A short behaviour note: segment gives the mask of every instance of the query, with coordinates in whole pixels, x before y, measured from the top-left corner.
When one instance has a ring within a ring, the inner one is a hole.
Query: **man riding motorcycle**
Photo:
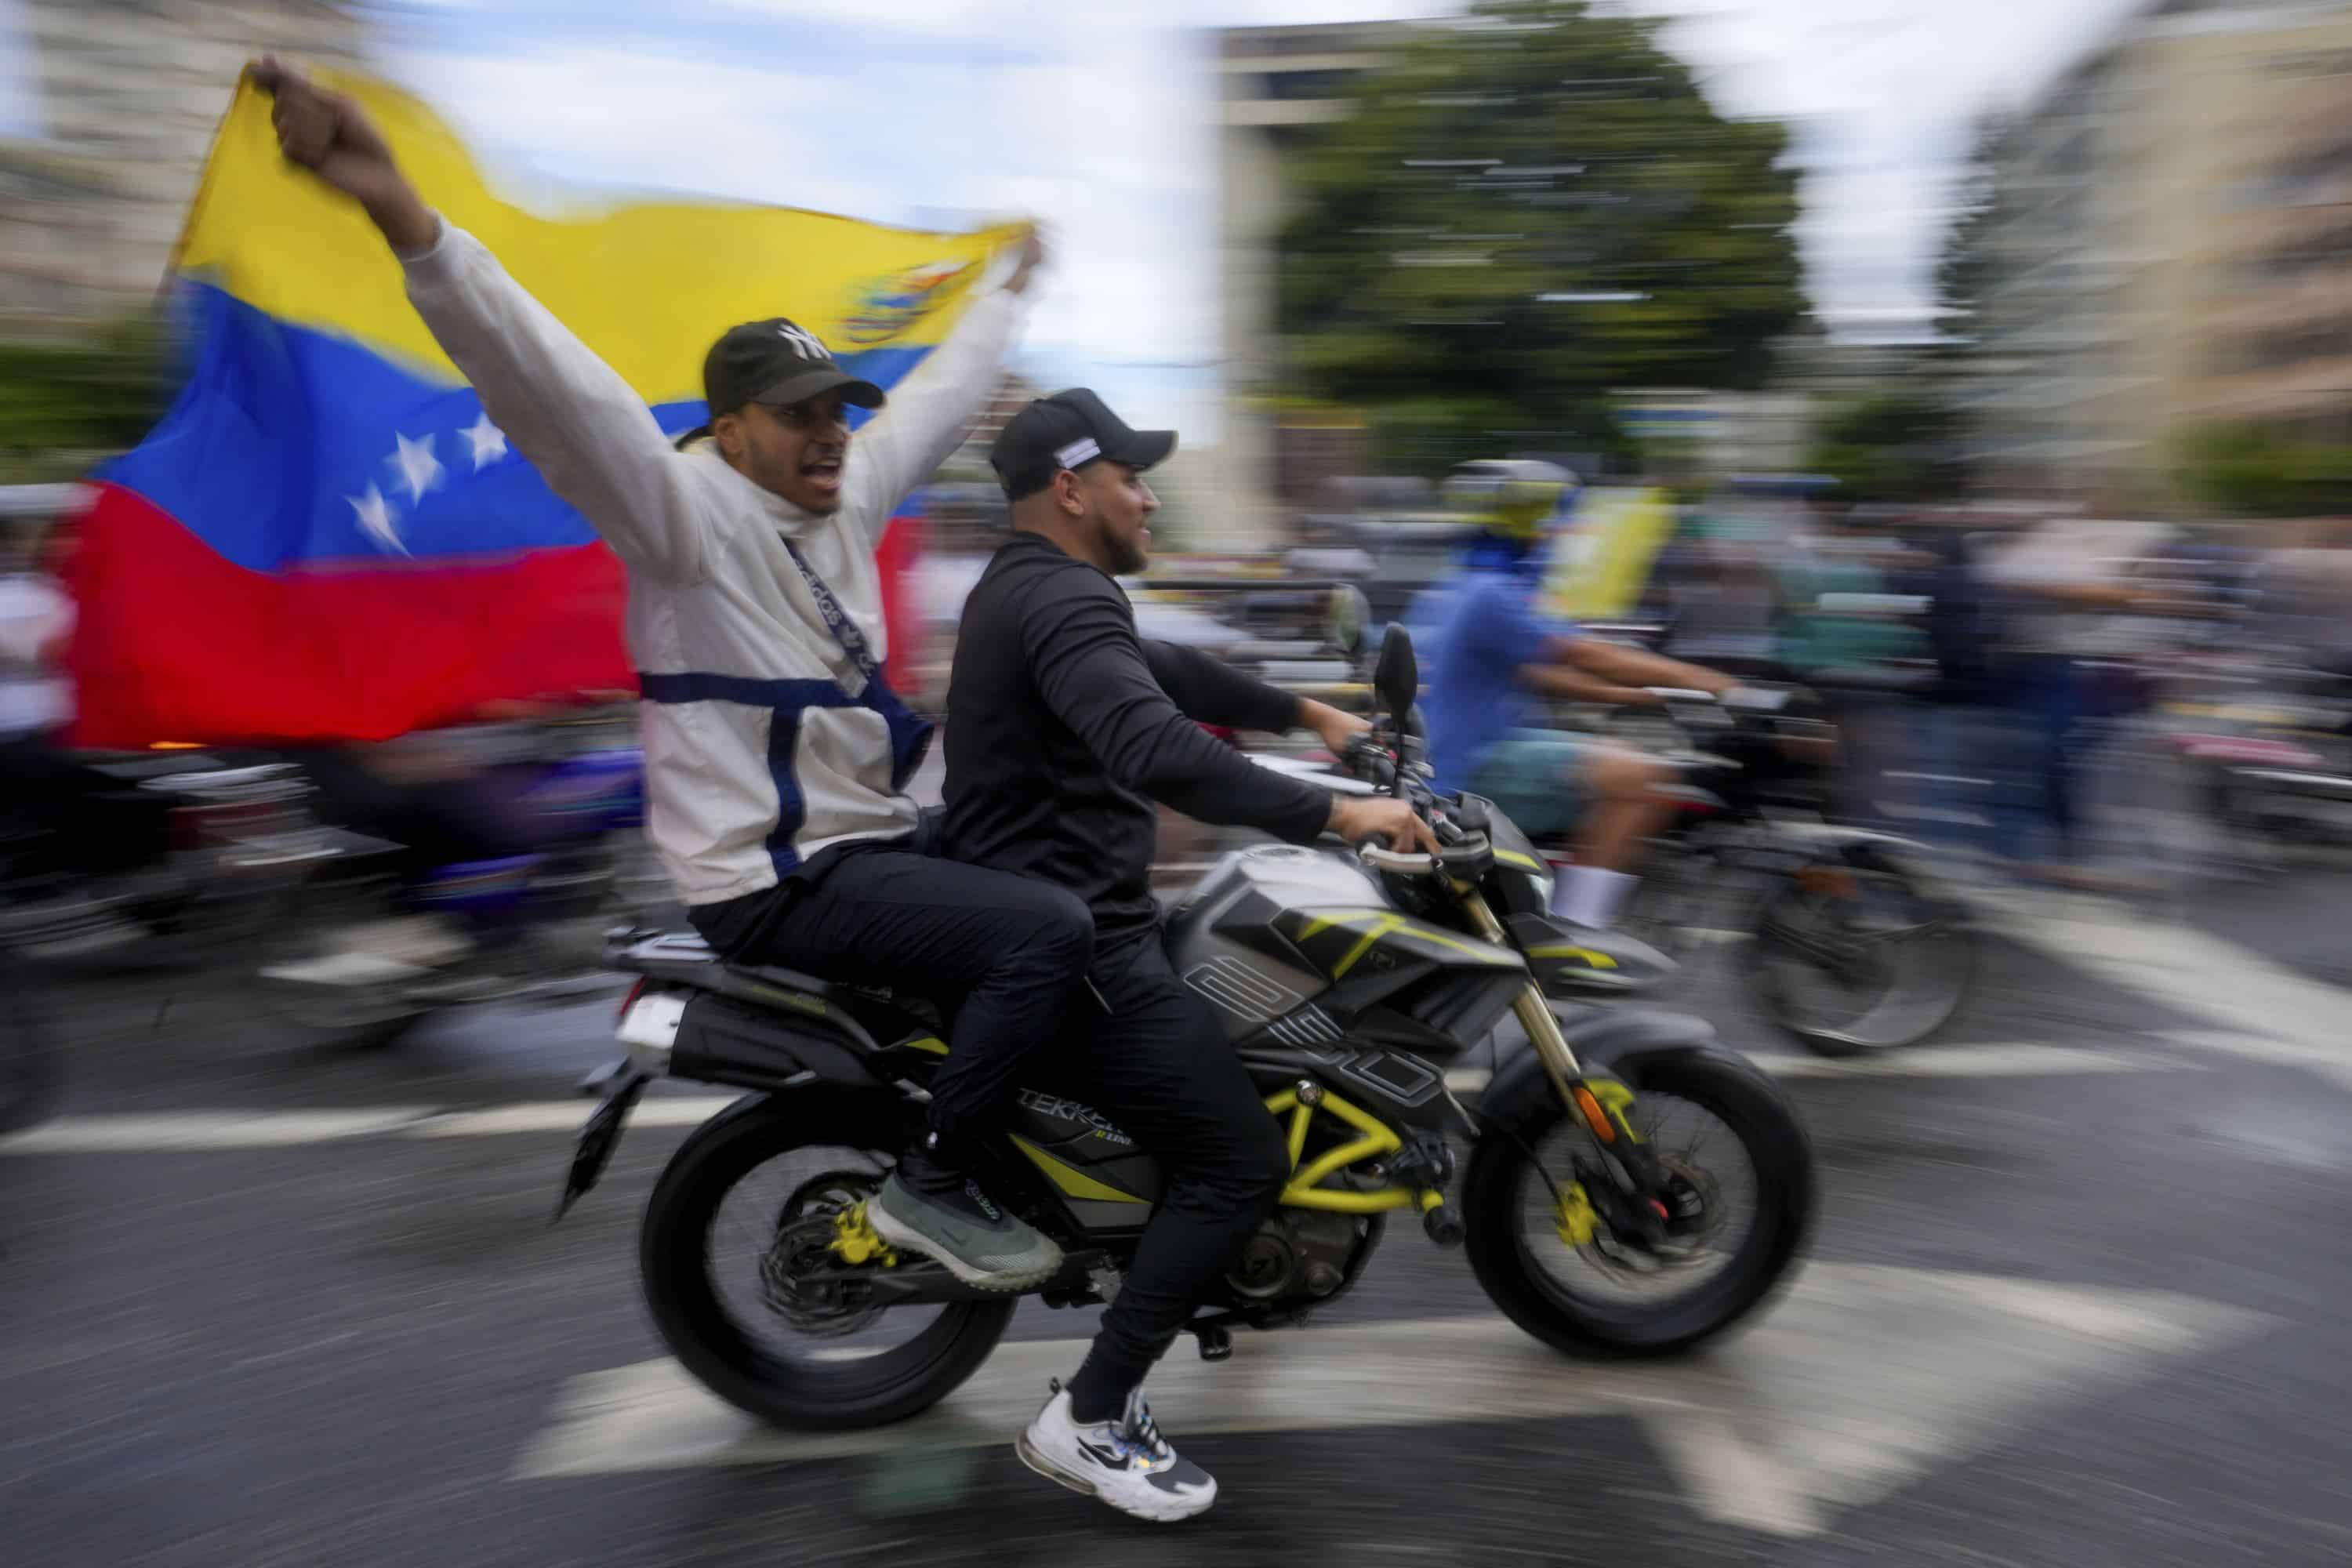
[[[900,1161],[868,1213],[889,1243],[933,1257],[970,1284],[1015,1290],[1047,1278],[1061,1265],[1059,1247],[989,1201],[961,1168],[965,1140],[1003,1113],[1024,1062],[1054,1036],[1079,981],[1095,933],[1084,904],[1063,889],[918,853],[919,809],[905,791],[929,734],[883,679],[883,616],[873,551],[898,502],[950,454],[988,398],[1041,249],[1033,233],[942,342],[853,442],[846,408],[883,408],[882,390],[843,371],[814,335],[782,317],[730,328],[703,362],[710,423],[672,445],[635,392],[511,279],[485,248],[425,204],[359,106],[268,58],[254,68],[287,159],[361,204],[403,265],[410,300],[512,445],[612,547],[629,571],[627,639],[641,673],[650,837],[696,927],[729,960],[789,965],[851,984],[902,984],[911,973],[957,1005],[950,1053],[934,1082],[925,1142]]]
[[[1257,766],[1200,727],[1314,731],[1336,751],[1367,727],[1362,721],[1235,673],[1198,650],[1139,638],[1131,605],[1115,578],[1145,566],[1156,499],[1142,476],[1174,448],[1174,433],[1131,430],[1091,392],[1078,388],[1032,403],[1007,423],[992,453],[1016,532],[993,556],[965,605],[950,681],[946,790],[948,853],[976,865],[1045,878],[1085,897],[1096,930],[1088,979],[1097,1007],[1081,1003],[1066,1026],[1048,1074],[1160,1157],[1167,1184],[1083,1364],[1024,1433],[1017,1451],[1031,1468],[1128,1512],[1160,1521],[1193,1515],[1214,1501],[1215,1481],[1176,1455],[1151,1420],[1139,1385],[1223,1272],[1232,1253],[1270,1212],[1291,1167],[1289,1150],[1209,1004],[1171,968],[1150,883],[1160,802],[1211,824],[1249,826],[1302,844],[1329,830],[1352,842],[1386,836],[1401,848],[1435,849],[1431,831],[1404,801],[1339,795]]]
[[[1626,705],[1653,704],[1649,686],[1695,689],[1723,697],[1738,684],[1718,672],[1591,637],[1543,607],[1541,584],[1547,529],[1576,486],[1572,473],[1549,462],[1487,463],[1450,488],[1475,510],[1481,531],[1466,553],[1464,572],[1447,594],[1432,659],[1428,711],[1429,753],[1440,790],[1468,790],[1492,800],[1536,838],[1575,837],[1576,858],[1556,874],[1550,912],[1574,927],[1577,945],[1601,956],[1591,979],[1633,989],[1673,969],[1671,959],[1611,929],[1637,879],[1634,871],[1645,840],[1663,825],[1670,806],[1657,790],[1676,778],[1672,767],[1633,752],[1539,727],[1538,703],[1546,699]]]

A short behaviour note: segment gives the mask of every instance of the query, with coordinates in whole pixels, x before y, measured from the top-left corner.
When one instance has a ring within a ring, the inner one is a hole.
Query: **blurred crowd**
[[[1810,686],[1836,716],[1844,754],[1834,809],[1845,819],[1926,837],[2004,872],[2087,887],[2152,870],[2145,851],[2181,849],[2180,832],[2278,826],[2231,818],[2243,804],[2203,781],[2200,764],[2225,759],[2212,731],[2257,730],[2316,769],[2335,767],[2325,752],[2342,726],[2327,710],[2347,672],[2346,621],[2352,561],[2340,528],[2326,524],[2186,525],[2092,518],[2077,508],[1844,508],[1812,482],[1735,482],[1685,512],[1643,605],[1666,647],[1684,657]]]

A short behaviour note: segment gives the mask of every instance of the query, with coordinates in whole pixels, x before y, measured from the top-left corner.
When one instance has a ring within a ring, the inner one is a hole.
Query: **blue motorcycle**
[[[664,908],[670,893],[646,837],[643,753],[633,744],[614,743],[608,718],[482,728],[424,738],[429,762],[397,754],[362,763],[341,752],[305,757],[320,819],[370,837],[370,852],[346,855],[308,881],[258,973],[270,1010],[319,1043],[355,1047],[387,1046],[435,1014],[454,1006],[497,1002],[562,1002],[603,988],[603,931]]]

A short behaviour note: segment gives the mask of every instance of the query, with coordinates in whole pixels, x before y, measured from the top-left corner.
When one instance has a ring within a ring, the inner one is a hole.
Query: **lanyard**
[[[803,577],[829,630],[868,684],[887,691],[887,682],[866,638],[842,607],[827,584],[814,573],[794,543],[788,537],[782,540]]]

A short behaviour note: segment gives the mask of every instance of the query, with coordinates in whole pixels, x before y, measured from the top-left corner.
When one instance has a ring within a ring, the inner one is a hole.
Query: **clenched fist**
[[[271,56],[247,67],[247,78],[274,99],[272,120],[282,153],[289,160],[362,205],[396,249],[410,253],[428,247],[437,233],[437,221],[400,171],[386,142],[353,100],[321,88]]]

